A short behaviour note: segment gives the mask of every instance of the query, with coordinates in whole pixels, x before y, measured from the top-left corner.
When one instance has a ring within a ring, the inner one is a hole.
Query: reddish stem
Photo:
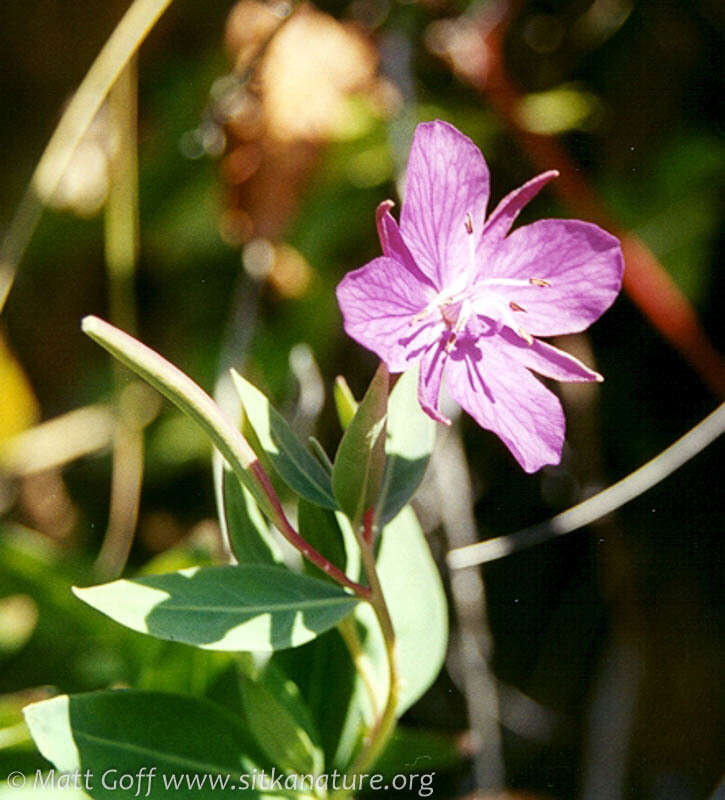
[[[275,512],[276,517],[273,521],[285,538],[309,561],[344,587],[351,589],[357,595],[366,599],[370,598],[371,591],[368,587],[351,580],[335,565],[327,559],[307,542],[292,526],[286,516],[271,481],[258,460],[256,458],[248,467],[269,500]]]
[[[363,541],[368,545],[372,545],[374,534],[374,529],[375,509],[370,507],[363,515]]]

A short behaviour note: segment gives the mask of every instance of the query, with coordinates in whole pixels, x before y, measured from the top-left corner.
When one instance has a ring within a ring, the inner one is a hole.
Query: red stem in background
[[[517,112],[521,99],[521,93],[507,72],[503,50],[504,37],[516,3],[510,3],[506,14],[491,28],[483,19],[478,25],[477,48],[483,47],[485,58],[481,60],[480,51],[468,60],[463,52],[453,59],[461,75],[485,95],[492,108],[507,125],[535,167],[541,170],[559,169],[560,178],[551,185],[559,198],[581,217],[595,222],[620,238],[626,265],[623,286],[628,295],[658,332],[678,350],[713,393],[721,399],[725,398],[725,361],[710,341],[692,305],[650,249],[636,234],[626,231],[614,220],[597,194],[556,137],[536,134],[522,128],[517,121]],[[460,68],[466,64],[475,65],[472,69]]]

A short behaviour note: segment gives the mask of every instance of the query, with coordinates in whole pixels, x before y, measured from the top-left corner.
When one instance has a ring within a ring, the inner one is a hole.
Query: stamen
[[[473,234],[473,224],[472,215],[468,211],[465,216],[464,222],[466,230],[468,234]]]
[[[520,337],[526,341],[528,345],[533,345],[534,341],[533,337],[524,329],[520,327],[516,327],[515,331]]]
[[[421,321],[426,317],[436,308],[438,304],[436,300],[432,300],[429,304],[416,314],[412,318],[409,322],[409,328]]]
[[[512,278],[499,278],[489,278],[477,281],[477,286],[497,286],[504,287],[508,286],[517,287],[527,287],[531,285],[542,286],[550,286],[550,282],[537,278],[522,279]]]
[[[513,301],[510,301],[509,304],[510,309],[515,312],[526,312],[526,309],[521,306],[517,303]]]
[[[453,349],[455,345],[457,338],[457,334],[455,331],[451,333],[445,348],[447,353],[450,353]]]

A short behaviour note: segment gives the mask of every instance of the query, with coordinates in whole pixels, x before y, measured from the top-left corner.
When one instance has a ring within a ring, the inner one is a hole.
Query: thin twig
[[[365,738],[363,746],[347,774],[354,776],[364,773],[372,766],[387,744],[395,729],[401,686],[397,658],[396,637],[392,621],[377,571],[373,541],[368,542],[360,530],[357,537],[360,548],[362,561],[370,589],[367,599],[376,615],[383,637],[388,668],[388,693],[385,705],[381,713],[376,717],[371,729]]]
[[[718,438],[725,430],[725,402],[672,445],[637,470],[608,488],[543,523],[503,536],[452,550],[447,555],[448,565],[453,569],[464,569],[501,558],[515,552],[572,532],[612,512],[656,485]]]

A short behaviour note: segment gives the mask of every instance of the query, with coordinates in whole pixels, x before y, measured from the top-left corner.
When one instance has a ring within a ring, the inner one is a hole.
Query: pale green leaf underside
[[[397,637],[399,662],[403,682],[399,708],[401,714],[427,690],[438,674],[444,662],[448,636],[448,612],[445,594],[440,576],[424,534],[412,508],[406,507],[385,529],[378,557],[378,570]]]
[[[384,530],[377,562],[379,575],[397,638],[398,663],[402,684],[398,712],[400,716],[427,690],[437,676],[443,664],[447,648],[448,628],[447,602],[440,577],[421,527],[411,507],[407,506]],[[365,640],[365,651],[375,669],[382,696],[386,695],[388,682],[385,651],[380,628],[369,605],[361,604],[356,611],[356,617],[369,632]]]
[[[125,626],[161,639],[181,642],[212,650],[251,651],[271,651],[301,645],[334,626],[352,611],[358,600],[341,589],[324,581],[295,573],[281,566],[255,564],[247,565],[195,568],[164,575],[117,581],[74,591],[80,599]]]

